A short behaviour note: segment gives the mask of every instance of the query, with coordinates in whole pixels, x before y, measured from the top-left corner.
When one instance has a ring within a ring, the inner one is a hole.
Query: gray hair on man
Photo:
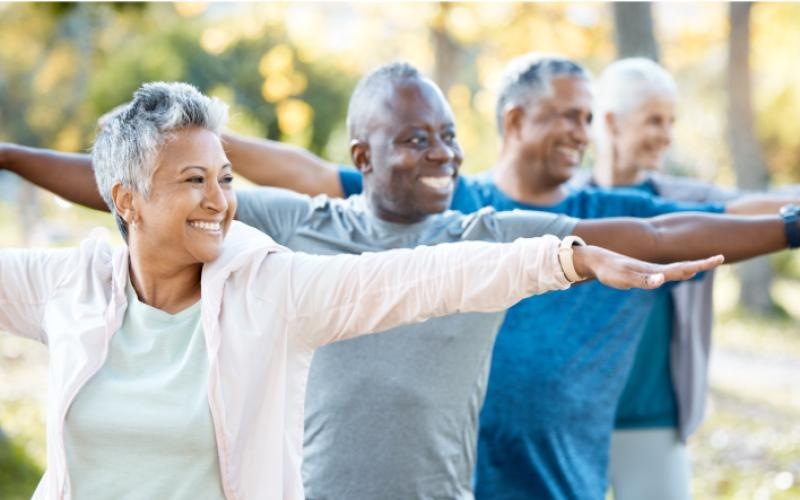
[[[502,74],[496,107],[496,117],[499,134],[503,136],[503,117],[508,108],[520,106],[524,107],[530,105],[533,100],[549,93],[551,89],[550,83],[553,78],[567,76],[591,81],[591,73],[576,62],[560,56],[537,53],[530,53],[516,58],[509,62]]]
[[[595,138],[597,147],[602,148],[608,147],[609,137],[606,129],[605,114],[610,113],[616,116],[623,116],[637,108],[645,100],[655,95],[677,98],[677,85],[671,74],[657,63],[649,59],[640,57],[620,59],[608,65],[604,70],[595,84],[595,103],[594,110]]]
[[[390,92],[396,84],[405,81],[423,78],[418,69],[406,62],[394,62],[380,66],[360,79],[355,88],[349,102],[346,125],[351,139],[363,139],[367,120],[376,106],[381,106],[383,102],[382,97],[385,93]]]
[[[228,106],[218,99],[205,96],[193,86],[185,83],[152,82],[145,84],[135,92],[131,102],[113,113],[101,127],[92,150],[92,163],[99,192],[109,208],[123,237],[127,242],[128,232],[127,224],[118,213],[111,197],[112,187],[118,183],[147,197],[151,181],[161,148],[172,136],[174,132],[193,127],[202,127],[220,136],[228,115]]]

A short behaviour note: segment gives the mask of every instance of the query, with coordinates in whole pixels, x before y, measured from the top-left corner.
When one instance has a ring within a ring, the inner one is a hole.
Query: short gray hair
[[[609,112],[619,116],[624,115],[634,110],[648,97],[665,94],[677,98],[677,86],[675,80],[669,72],[657,63],[647,58],[627,58],[618,60],[608,65],[596,82],[595,103],[595,139],[599,148],[607,147],[608,137],[604,115]]]
[[[510,106],[527,106],[533,98],[538,97],[550,91],[550,83],[553,78],[563,76],[573,77],[587,80],[591,80],[591,75],[589,71],[577,63],[564,57],[534,53],[530,53],[513,59],[502,73],[496,108],[496,117],[499,134],[503,136],[503,119],[506,109]]]
[[[92,152],[92,163],[99,192],[114,217],[118,227],[127,242],[128,226],[117,212],[111,196],[112,187],[118,183],[148,197],[152,177],[160,150],[174,132],[191,127],[202,127],[219,135],[227,120],[228,106],[218,99],[205,96],[193,86],[185,83],[152,82],[145,84],[135,92],[132,100],[129,104],[114,112],[102,126],[95,141]]]
[[[377,105],[380,98],[385,92],[389,91],[400,82],[422,78],[421,73],[411,64],[404,62],[393,62],[379,67],[362,77],[355,88],[349,102],[347,117],[347,127],[351,139],[357,138],[363,133],[361,129],[365,126],[366,112],[371,106]]]

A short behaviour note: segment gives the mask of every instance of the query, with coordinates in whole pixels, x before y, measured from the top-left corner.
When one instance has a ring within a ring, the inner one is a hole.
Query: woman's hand
[[[718,255],[708,258],[699,260],[678,262],[670,264],[654,264],[636,259],[595,246],[574,246],[573,251],[573,262],[576,272],[582,277],[588,279],[594,278],[605,285],[619,289],[629,289],[633,288],[650,289],[656,288],[668,281],[676,281],[690,279],[698,273],[712,269],[722,264],[724,260],[723,255]]]

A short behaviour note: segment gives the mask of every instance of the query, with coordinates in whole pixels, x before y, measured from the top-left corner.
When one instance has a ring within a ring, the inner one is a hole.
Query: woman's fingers
[[[598,280],[605,285],[621,289],[639,288],[644,289],[654,289],[669,281],[677,281],[690,279],[698,273],[712,269],[720,265],[724,259],[719,255],[705,259],[681,262],[664,265],[653,264],[622,256],[611,260],[597,270],[596,275]]]
[[[661,272],[665,274],[665,281],[673,281],[690,279],[698,273],[710,270],[720,265],[724,262],[724,258],[721,254],[712,257],[693,261],[680,262],[662,266]]]

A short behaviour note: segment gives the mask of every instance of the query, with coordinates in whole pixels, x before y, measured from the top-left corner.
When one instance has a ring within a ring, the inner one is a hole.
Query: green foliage
[[[264,76],[258,70],[263,55],[278,44],[293,45],[279,30],[268,31],[260,37],[236,37],[221,51],[211,51],[202,44],[208,29],[217,29],[237,22],[236,16],[182,17],[171,4],[37,4],[6,7],[0,22],[0,40],[13,45],[29,43],[21,54],[31,53],[20,60],[20,50],[0,50],[0,139],[67,150],[85,149],[92,141],[98,117],[129,99],[136,88],[148,81],[187,81],[206,93],[221,86],[234,90],[229,104],[274,139],[283,138],[276,115],[276,102],[268,102],[263,95]],[[324,152],[334,130],[344,122],[347,102],[355,77],[343,77],[323,59],[307,63],[295,57],[294,70],[307,82],[301,91],[290,96],[309,105],[314,111],[313,120],[309,120],[306,147],[317,153]],[[35,25],[39,34],[30,40],[24,32]],[[21,110],[12,118],[7,110]]]
[[[10,500],[21,500],[30,498],[42,474],[42,470],[27,454],[21,446],[0,434],[0,498]]]

